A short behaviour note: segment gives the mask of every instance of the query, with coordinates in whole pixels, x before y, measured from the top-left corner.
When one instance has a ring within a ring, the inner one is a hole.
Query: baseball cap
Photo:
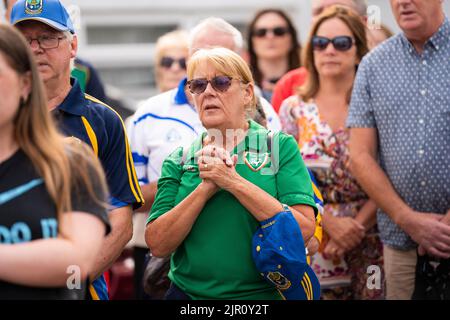
[[[48,25],[51,27],[60,31],[70,31],[73,35],[75,32],[71,19],[67,11],[59,0],[18,0],[12,9],[11,16],[11,23],[14,25],[23,21],[30,20],[39,21]]]
[[[286,300],[318,300],[320,297],[320,285],[316,275],[307,262],[306,252],[302,234],[297,222],[288,207],[284,205],[284,210],[273,217],[262,222],[260,227],[253,236],[252,243],[253,247],[252,249],[253,259],[257,268],[265,279],[274,285]]]

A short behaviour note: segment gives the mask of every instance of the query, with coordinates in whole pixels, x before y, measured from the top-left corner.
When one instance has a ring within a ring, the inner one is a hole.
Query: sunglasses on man
[[[191,93],[194,94],[202,94],[206,89],[209,82],[215,91],[224,93],[229,89],[231,85],[233,80],[237,80],[241,81],[241,80],[227,76],[217,76],[209,80],[205,78],[199,78],[190,80],[186,83]]]
[[[325,37],[318,36],[314,36],[311,41],[313,49],[318,51],[322,51],[326,49],[331,42],[333,46],[337,51],[348,51],[352,47],[355,42],[353,38],[349,36],[338,36],[334,38],[330,39]]]
[[[177,63],[181,69],[187,70],[186,69],[186,60],[185,58],[175,59],[171,57],[165,56],[161,58],[160,65],[161,66],[165,68],[169,69],[172,67],[173,63]]]
[[[258,37],[265,37],[268,33],[272,33],[275,36],[279,37],[283,36],[288,33],[289,33],[289,29],[286,27],[277,27],[273,28],[261,28],[255,29],[252,33],[253,36]]]

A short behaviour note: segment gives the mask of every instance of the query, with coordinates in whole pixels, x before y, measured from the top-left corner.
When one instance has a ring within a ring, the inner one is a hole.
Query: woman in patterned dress
[[[325,236],[318,254],[313,257],[312,265],[321,282],[323,299],[383,299],[382,248],[376,229],[376,206],[363,191],[349,171],[349,153],[348,148],[349,132],[345,125],[349,102],[357,67],[362,58],[368,51],[364,24],[358,16],[344,7],[334,6],[328,9],[315,21],[304,54],[304,60],[309,76],[304,86],[300,88],[299,95],[290,97],[283,102],[280,112],[280,117],[284,131],[295,136],[304,160],[308,167],[314,172],[325,201],[323,223]]]

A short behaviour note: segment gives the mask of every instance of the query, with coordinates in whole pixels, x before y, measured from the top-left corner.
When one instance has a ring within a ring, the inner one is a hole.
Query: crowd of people
[[[0,299],[109,299],[108,272],[127,245],[134,251],[134,299],[358,300],[450,299],[450,81],[450,22],[443,12],[442,0],[390,0],[391,8],[401,32],[395,36],[385,25],[375,30],[368,26],[366,0],[313,0],[309,36],[301,47],[292,17],[278,7],[259,10],[250,21],[245,35],[221,17],[207,17],[190,30],[175,30],[160,37],[155,46],[155,77],[159,93],[139,103],[136,113],[123,121],[113,106],[107,106],[105,93],[93,66],[77,57],[78,39],[69,14],[59,0],[4,0],[8,24],[0,25],[0,135]],[[68,285],[67,276],[74,266],[80,271],[79,286]]]

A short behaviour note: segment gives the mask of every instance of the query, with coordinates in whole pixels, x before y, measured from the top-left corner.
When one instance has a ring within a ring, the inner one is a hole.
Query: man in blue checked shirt
[[[33,2],[20,0],[13,7],[11,15],[11,23],[19,29],[30,44],[30,48],[35,56],[40,75],[45,85],[49,107],[63,133],[68,136],[74,136],[90,145],[101,161],[106,175],[110,193],[110,203],[112,207],[109,213],[112,231],[105,239],[101,254],[97,259],[93,272],[90,276],[92,283],[89,290],[91,299],[108,299],[108,294],[103,272],[108,269],[121,253],[124,247],[132,237],[132,211],[142,205],[143,199],[134,169],[133,161],[123,123],[119,115],[111,108],[95,98],[83,93],[77,81],[70,78],[70,61],[75,57],[77,50],[77,39],[71,20],[64,6],[57,0],[41,0]]]
[[[431,259],[450,259],[450,226],[441,219],[450,215],[450,45],[450,22],[444,14],[441,0],[390,0],[395,19],[403,32],[381,44],[363,59],[359,67],[353,92],[347,125],[351,127],[350,152],[353,173],[369,196],[375,201],[380,209],[378,213],[378,226],[384,247],[384,259],[388,299],[411,299],[416,277],[417,246],[419,255],[427,254]]]

